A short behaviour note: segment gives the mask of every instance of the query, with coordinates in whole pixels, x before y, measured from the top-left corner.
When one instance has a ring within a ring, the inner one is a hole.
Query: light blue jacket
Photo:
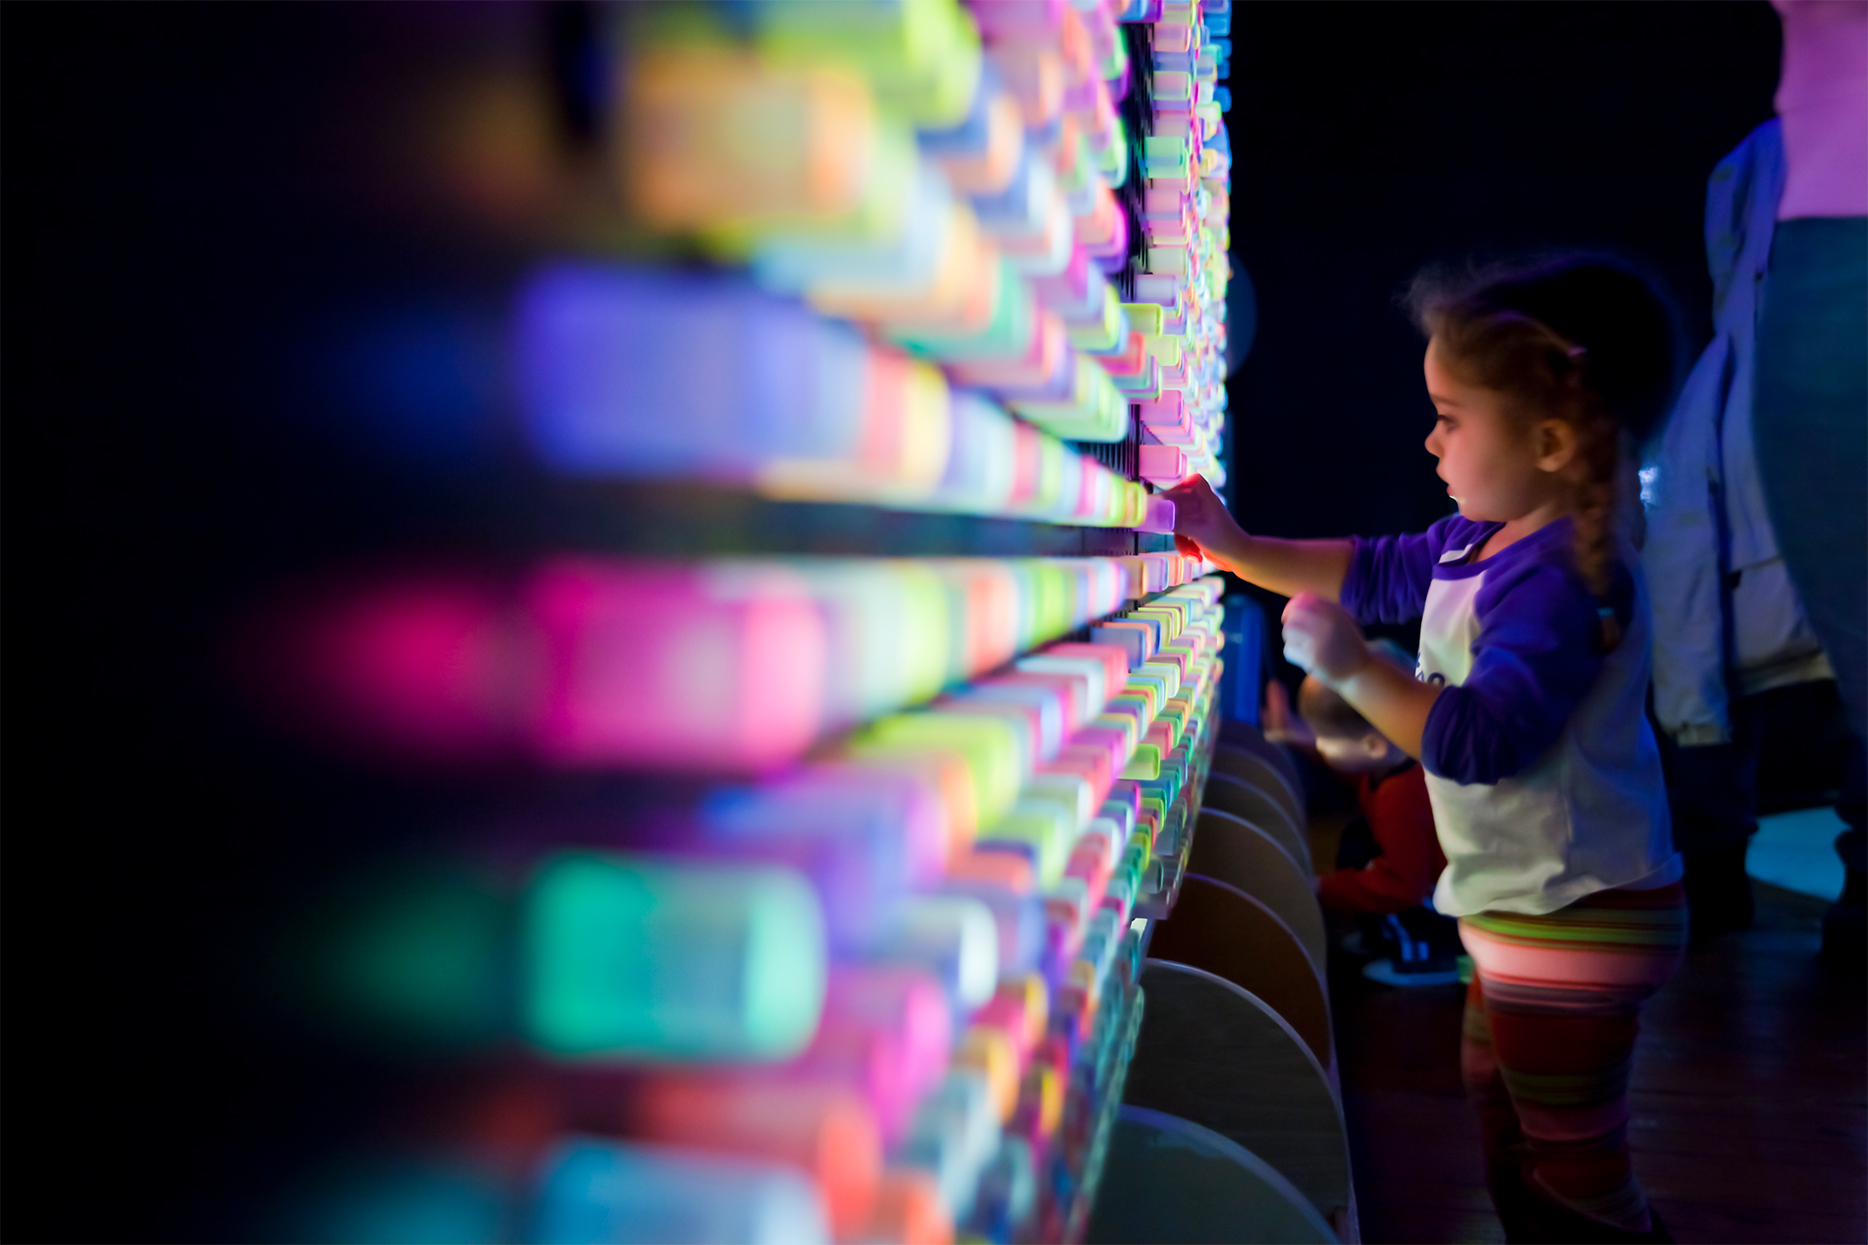
[[[1683,746],[1723,743],[1731,739],[1730,702],[1744,692],[1826,676],[1828,671],[1779,556],[1752,450],[1755,337],[1760,300],[1786,168],[1778,119],[1762,124],[1718,164],[1709,178],[1705,220],[1706,253],[1713,282],[1714,337],[1694,367],[1641,473],[1647,528],[1642,558],[1654,613],[1654,705],[1659,724]]]

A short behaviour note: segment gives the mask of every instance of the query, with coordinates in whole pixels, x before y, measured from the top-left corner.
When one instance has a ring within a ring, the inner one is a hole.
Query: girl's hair
[[[1415,278],[1403,301],[1417,326],[1438,344],[1443,364],[1476,384],[1504,393],[1513,412],[1526,419],[1557,418],[1572,424],[1580,443],[1570,473],[1577,568],[1596,594],[1606,594],[1612,573],[1617,491],[1625,449],[1644,442],[1664,418],[1674,395],[1682,339],[1674,306],[1655,283],[1618,259],[1595,255],[1568,255],[1535,262],[1459,272],[1430,268]]]

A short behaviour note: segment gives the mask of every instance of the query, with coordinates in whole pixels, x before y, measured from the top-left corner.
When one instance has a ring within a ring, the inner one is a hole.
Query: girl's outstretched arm
[[[1203,476],[1193,476],[1162,494],[1176,506],[1175,532],[1177,544],[1189,552],[1200,552],[1226,569],[1255,584],[1287,596],[1309,591],[1332,601],[1339,601],[1341,588],[1354,554],[1354,543],[1348,540],[1286,540],[1249,536],[1238,526]]]
[[[1292,598],[1282,616],[1285,656],[1336,691],[1380,732],[1412,758],[1420,761],[1428,716],[1444,688],[1419,681],[1389,663],[1375,658],[1355,620],[1337,605],[1308,592]]]

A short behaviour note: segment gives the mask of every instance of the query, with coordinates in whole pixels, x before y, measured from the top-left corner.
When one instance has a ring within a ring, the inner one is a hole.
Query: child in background
[[[1318,879],[1318,897],[1324,910],[1357,916],[1365,948],[1386,953],[1364,966],[1364,975],[1391,985],[1448,984],[1457,980],[1458,939],[1453,923],[1426,907],[1446,860],[1437,838],[1423,770],[1341,697],[1314,676],[1306,676],[1298,691],[1298,708],[1309,744],[1326,766],[1353,788],[1360,816],[1347,825],[1336,858],[1336,871]],[[1370,645],[1378,658],[1411,675],[1416,662],[1393,641],[1377,640]]]
[[[1652,629],[1637,558],[1617,530],[1617,499],[1628,455],[1672,399],[1674,325],[1668,306],[1645,280],[1616,263],[1580,256],[1458,281],[1418,279],[1409,300],[1428,341],[1423,371],[1438,418],[1426,442],[1459,512],[1419,535],[1345,540],[1277,540],[1245,534],[1201,478],[1174,488],[1177,538],[1241,577],[1292,598],[1283,615],[1285,651],[1423,766],[1447,865],[1434,894],[1435,909],[1456,917],[1475,966],[1462,1045],[1462,1071],[1483,1126],[1492,1193],[1510,1240],[1667,1241],[1632,1171],[1627,1142],[1628,1080],[1641,1005],[1677,971],[1686,942],[1685,904],[1655,739],[1645,713]],[[1397,623],[1422,619],[1420,680],[1376,659],[1356,620]]]

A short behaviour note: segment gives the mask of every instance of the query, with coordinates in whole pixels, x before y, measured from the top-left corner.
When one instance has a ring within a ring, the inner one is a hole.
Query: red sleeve
[[[1358,783],[1358,802],[1382,853],[1362,869],[1339,870],[1319,881],[1319,900],[1326,909],[1356,912],[1397,912],[1420,905],[1429,897],[1446,862],[1437,839],[1423,768],[1416,764],[1390,777],[1372,789],[1366,777]]]

